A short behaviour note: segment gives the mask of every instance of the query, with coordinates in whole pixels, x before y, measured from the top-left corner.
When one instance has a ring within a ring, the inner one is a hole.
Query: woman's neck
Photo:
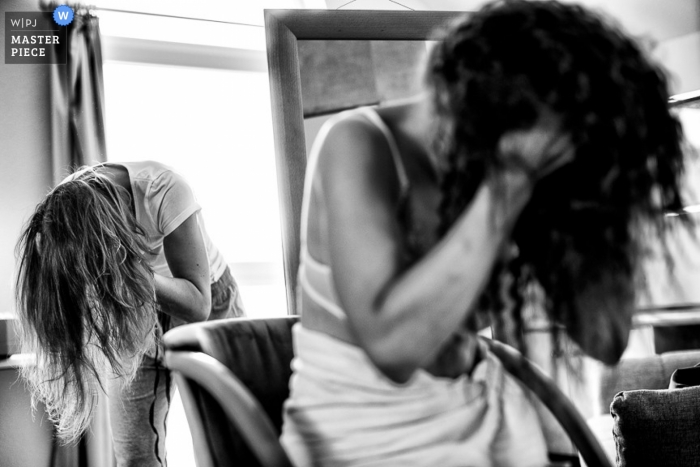
[[[422,94],[397,105],[397,113],[398,117],[396,121],[397,128],[401,133],[402,137],[414,148],[417,156],[424,160],[438,177],[440,173],[438,162],[433,150],[433,140],[436,129],[436,119],[434,113],[432,102],[427,94]]]

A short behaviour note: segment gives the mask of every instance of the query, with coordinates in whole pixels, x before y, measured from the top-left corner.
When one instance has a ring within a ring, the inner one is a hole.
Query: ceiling
[[[222,0],[199,0],[195,2],[188,0],[170,0],[166,2],[159,0],[92,0],[91,4],[99,8],[108,8],[205,19],[263,25],[263,9],[295,9],[299,8],[324,9],[398,9],[472,11],[483,5],[487,0],[258,0],[245,2]],[[631,34],[645,36],[660,41],[689,34],[700,30],[700,0],[581,0],[576,2],[602,12],[616,19]],[[573,4],[575,0],[561,0]]]
[[[700,0],[674,0],[670,1],[646,0],[561,0],[567,3],[577,3],[598,11],[615,18],[629,33],[649,37],[658,41],[664,40],[700,31]],[[324,0],[328,9],[397,9],[469,11],[474,10],[485,4],[487,0]]]

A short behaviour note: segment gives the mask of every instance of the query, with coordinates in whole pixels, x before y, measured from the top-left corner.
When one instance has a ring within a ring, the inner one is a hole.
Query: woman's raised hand
[[[501,136],[498,145],[498,156],[503,167],[507,170],[521,170],[527,173],[533,183],[573,160],[575,152],[568,133],[561,130],[561,118],[551,111],[543,110],[534,125],[530,128],[508,131]]]

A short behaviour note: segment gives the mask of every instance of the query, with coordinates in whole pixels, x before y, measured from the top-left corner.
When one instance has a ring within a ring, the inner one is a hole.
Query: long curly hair
[[[497,179],[505,161],[497,154],[498,139],[508,131],[532,127],[543,106],[562,116],[562,129],[570,134],[575,151],[574,161],[536,183],[532,198],[517,221],[511,239],[512,258],[498,262],[482,298],[482,305],[501,310],[507,300],[513,313],[493,316],[497,328],[511,328],[510,340],[519,341],[522,334],[522,312],[535,285],[544,291],[542,304],[554,322],[564,325],[570,335],[587,352],[607,362],[616,362],[626,345],[635,293],[645,281],[639,264],[653,242],[664,241],[671,221],[664,213],[682,210],[681,178],[684,171],[685,146],[679,121],[668,109],[667,79],[663,71],[649,59],[639,44],[602,17],[579,6],[548,1],[505,0],[492,3],[447,27],[431,55],[427,76],[440,124],[435,146],[445,162],[442,211],[443,233],[466,207],[482,182]]]
[[[34,406],[39,401],[45,404],[50,419],[57,423],[59,437],[66,442],[77,440],[86,428],[106,378],[120,377],[126,385],[132,380],[142,356],[154,344],[156,309],[152,272],[144,257],[146,249],[142,234],[131,211],[128,192],[91,168],[83,168],[82,173],[57,186],[37,206],[16,244],[19,261],[16,291],[23,352],[36,355],[36,364],[23,366],[22,373],[31,391]]]

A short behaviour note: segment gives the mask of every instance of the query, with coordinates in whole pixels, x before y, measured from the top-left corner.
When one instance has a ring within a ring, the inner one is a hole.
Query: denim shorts
[[[211,284],[211,305],[210,314],[208,321],[219,319],[247,316],[245,310],[238,285],[227,266],[225,270],[219,279]],[[158,317],[160,328],[163,334],[174,327],[185,324],[185,321],[175,318],[164,312],[160,312]],[[154,356],[149,351],[148,356]]]
[[[225,318],[242,317],[246,315],[238,285],[232,275],[229,268],[227,267],[221,277],[211,285],[211,312],[208,320],[213,320]]]

